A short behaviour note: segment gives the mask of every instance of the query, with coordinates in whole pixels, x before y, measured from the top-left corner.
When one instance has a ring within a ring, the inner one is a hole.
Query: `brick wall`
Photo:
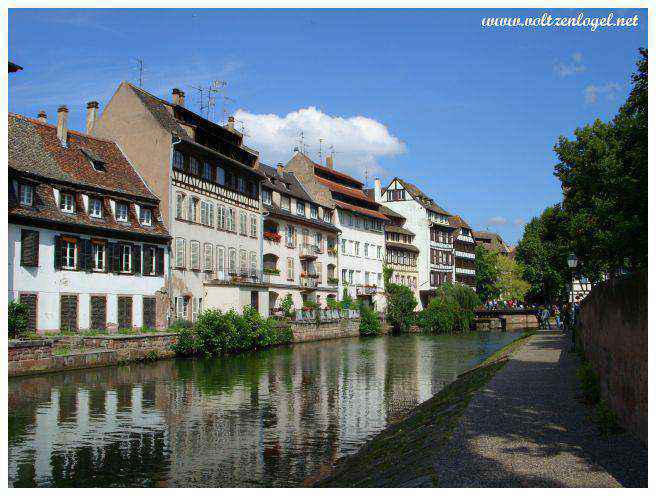
[[[598,374],[602,398],[617,415],[623,427],[635,434],[646,443],[647,439],[647,379],[648,375],[647,362],[647,272],[642,272],[631,276],[612,279],[597,285],[583,301],[580,309],[578,339],[585,356]]]

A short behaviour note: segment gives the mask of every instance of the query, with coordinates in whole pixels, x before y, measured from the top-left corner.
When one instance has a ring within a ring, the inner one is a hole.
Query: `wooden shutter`
[[[118,296],[118,325],[119,329],[128,329],[132,328],[132,297]]]
[[[141,265],[141,245],[132,245],[131,252],[132,273],[136,275],[141,273],[142,266]]]
[[[76,259],[76,270],[84,270],[86,266],[86,262],[84,246],[84,240],[76,237],[75,239],[76,251],[77,258]]]
[[[154,275],[152,272],[153,261],[152,260],[152,254],[151,250],[152,246],[148,245],[144,245],[143,258],[143,272],[142,270],[143,275]]]
[[[152,329],[156,328],[156,298],[152,297],[143,297],[143,325],[147,327]]]
[[[120,246],[116,243],[107,243],[108,263],[108,267],[110,272],[116,273],[120,273]]]
[[[158,248],[157,251],[157,259],[156,263],[157,271],[157,275],[164,275],[164,263],[165,253],[163,248]]]
[[[66,330],[73,331],[78,329],[78,318],[77,313],[78,299],[78,295],[60,295],[60,330],[64,331]]]
[[[102,330],[106,328],[106,296],[90,296],[90,325],[91,329],[98,330]]]
[[[93,271],[95,262],[93,254],[93,245],[90,239],[81,240],[81,244],[79,248],[80,255],[82,255],[83,261],[82,268],[88,272]]]
[[[28,318],[26,332],[35,332],[37,329],[37,294],[20,294],[20,302],[25,304],[28,310]]]
[[[39,243],[39,232],[34,230],[21,229],[21,266],[38,267]]]
[[[62,262],[62,240],[60,235],[56,235],[55,238],[54,250],[55,250],[54,256],[54,260],[55,270],[61,270]]]

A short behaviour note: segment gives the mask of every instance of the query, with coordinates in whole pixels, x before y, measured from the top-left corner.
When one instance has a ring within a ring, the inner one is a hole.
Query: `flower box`
[[[265,231],[263,234],[264,239],[274,242],[279,243],[282,237],[280,233],[274,232]]]

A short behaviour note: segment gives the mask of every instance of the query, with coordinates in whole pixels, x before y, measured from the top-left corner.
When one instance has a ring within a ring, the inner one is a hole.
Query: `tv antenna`
[[[212,120],[215,120],[216,100],[216,95],[222,95],[223,101],[222,107],[224,115],[225,113],[225,95],[223,95],[223,91],[227,85],[227,81],[218,80],[214,80],[210,85],[208,89],[208,108],[211,115]]]
[[[143,87],[143,76],[144,64],[143,59],[133,59],[136,61],[138,70],[139,72],[139,88]]]
[[[323,162],[322,161],[322,145],[323,139],[319,138],[319,163]]]
[[[307,147],[304,140],[304,133],[302,130],[301,132],[298,139],[296,140],[299,142],[301,154],[302,153],[306,155]]]
[[[196,86],[191,85],[187,85],[193,89],[197,90],[199,93],[199,115],[203,116],[204,112],[207,116],[207,107],[205,104],[204,96],[206,91],[206,89],[201,86],[196,87]]]

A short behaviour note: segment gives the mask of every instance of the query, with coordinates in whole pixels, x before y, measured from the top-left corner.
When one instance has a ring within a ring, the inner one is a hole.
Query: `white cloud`
[[[605,95],[608,100],[614,100],[621,88],[619,84],[610,82],[603,85],[588,85],[583,91],[586,103],[591,104],[595,104],[598,100],[600,96]]]
[[[487,223],[491,225],[503,225],[507,224],[507,219],[504,217],[500,216],[496,216],[488,219]]]
[[[286,162],[291,158],[294,147],[299,146],[299,137],[302,131],[309,157],[317,158],[321,138],[324,157],[329,151],[329,146],[335,146],[335,166],[340,169],[349,171],[358,177],[362,177],[364,168],[368,168],[370,174],[382,171],[377,160],[381,157],[387,157],[405,153],[406,147],[402,141],[391,133],[385,125],[373,119],[362,116],[345,117],[329,115],[311,105],[289,113],[283,116],[272,114],[254,114],[239,108],[235,113],[238,130],[243,123],[247,144],[260,152],[261,159],[266,163]]]
[[[584,72],[587,70],[587,67],[582,64],[583,56],[580,52],[575,52],[570,56],[571,60],[564,61],[560,60],[554,63],[554,70],[559,77],[562,78],[576,74]]]

